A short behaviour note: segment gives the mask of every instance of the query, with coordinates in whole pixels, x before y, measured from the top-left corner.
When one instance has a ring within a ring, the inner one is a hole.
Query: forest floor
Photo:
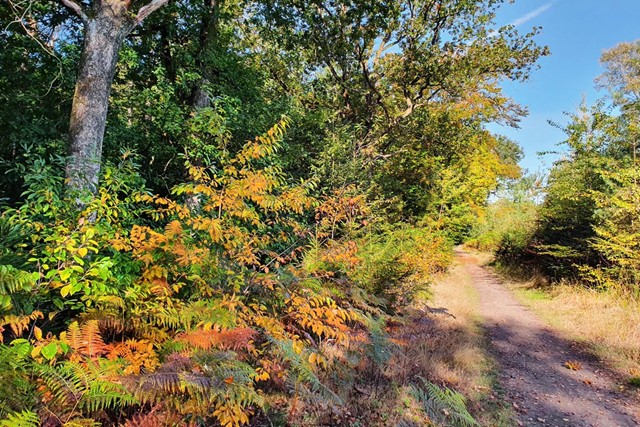
[[[483,365],[491,367],[492,372],[485,370],[483,377],[495,379],[488,397],[500,403],[492,408],[502,408],[500,417],[485,415],[493,409],[482,402],[478,403],[471,393],[470,400],[483,425],[626,427],[640,425],[640,407],[635,396],[620,389],[621,377],[581,345],[566,338],[558,331],[550,327],[535,314],[519,302],[495,274],[482,265],[482,259],[471,253],[456,251],[457,265],[434,288],[434,304],[447,308],[448,315],[455,316],[463,293],[473,304],[467,307],[462,320],[476,322],[484,338]],[[485,389],[480,383],[476,383],[475,388]],[[460,390],[468,394],[470,390]]]

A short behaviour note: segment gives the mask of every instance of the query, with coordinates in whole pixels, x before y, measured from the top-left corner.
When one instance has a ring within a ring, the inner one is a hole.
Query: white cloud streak
[[[517,27],[537,17],[546,11],[551,8],[554,2],[550,2],[535,10],[524,15],[514,20],[510,25]]]

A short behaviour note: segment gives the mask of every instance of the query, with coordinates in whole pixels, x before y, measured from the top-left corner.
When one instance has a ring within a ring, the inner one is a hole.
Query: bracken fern
[[[421,384],[411,386],[411,393],[415,399],[419,402],[430,420],[444,427],[481,427],[478,423],[468,411],[466,404],[466,398],[461,394],[449,388],[445,387],[441,388],[421,377],[419,377]]]

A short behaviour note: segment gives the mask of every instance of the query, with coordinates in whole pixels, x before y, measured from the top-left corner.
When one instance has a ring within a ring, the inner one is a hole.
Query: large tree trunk
[[[120,48],[124,40],[134,27],[156,10],[165,4],[170,0],[152,0],[138,11],[137,15],[128,10],[129,1],[117,0],[93,0],[90,13],[86,12],[81,5],[74,0],[60,0],[80,17],[84,25],[84,42],[78,77],[73,100],[69,133],[69,156],[66,167],[67,189],[78,195],[95,193],[98,187],[103,141],[112,82],[115,72]]]
[[[76,84],[71,115],[69,135],[70,140],[68,161],[66,171],[69,190],[82,192],[95,192],[98,186],[102,149],[112,81],[114,77],[120,47],[132,27],[132,21],[124,7],[110,7],[107,1],[94,8],[95,14],[85,25],[84,43],[78,78]]]

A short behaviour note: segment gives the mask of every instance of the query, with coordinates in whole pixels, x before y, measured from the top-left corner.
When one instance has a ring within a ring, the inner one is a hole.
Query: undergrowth
[[[408,392],[437,396],[436,389],[414,381],[397,381],[387,373],[406,344],[394,342],[389,325],[410,321],[406,309],[417,294],[425,290],[434,274],[445,269],[450,258],[448,240],[427,227],[372,225],[368,204],[356,188],[348,187],[321,198],[311,196],[314,181],[290,184],[270,160],[287,125],[285,120],[265,134],[246,144],[235,156],[223,151],[215,166],[189,166],[190,178],[165,197],[149,194],[137,172],[134,155],[125,152],[120,164],[104,166],[103,185],[95,197],[81,200],[82,210],[66,198],[61,177],[49,163],[37,159],[25,171],[25,203],[2,211],[0,222],[0,297],[0,423],[4,426],[176,426],[264,424],[301,425],[386,425],[399,409],[375,403]],[[444,391],[452,408],[461,409],[459,396]],[[428,416],[418,408],[417,417],[427,423]]]

